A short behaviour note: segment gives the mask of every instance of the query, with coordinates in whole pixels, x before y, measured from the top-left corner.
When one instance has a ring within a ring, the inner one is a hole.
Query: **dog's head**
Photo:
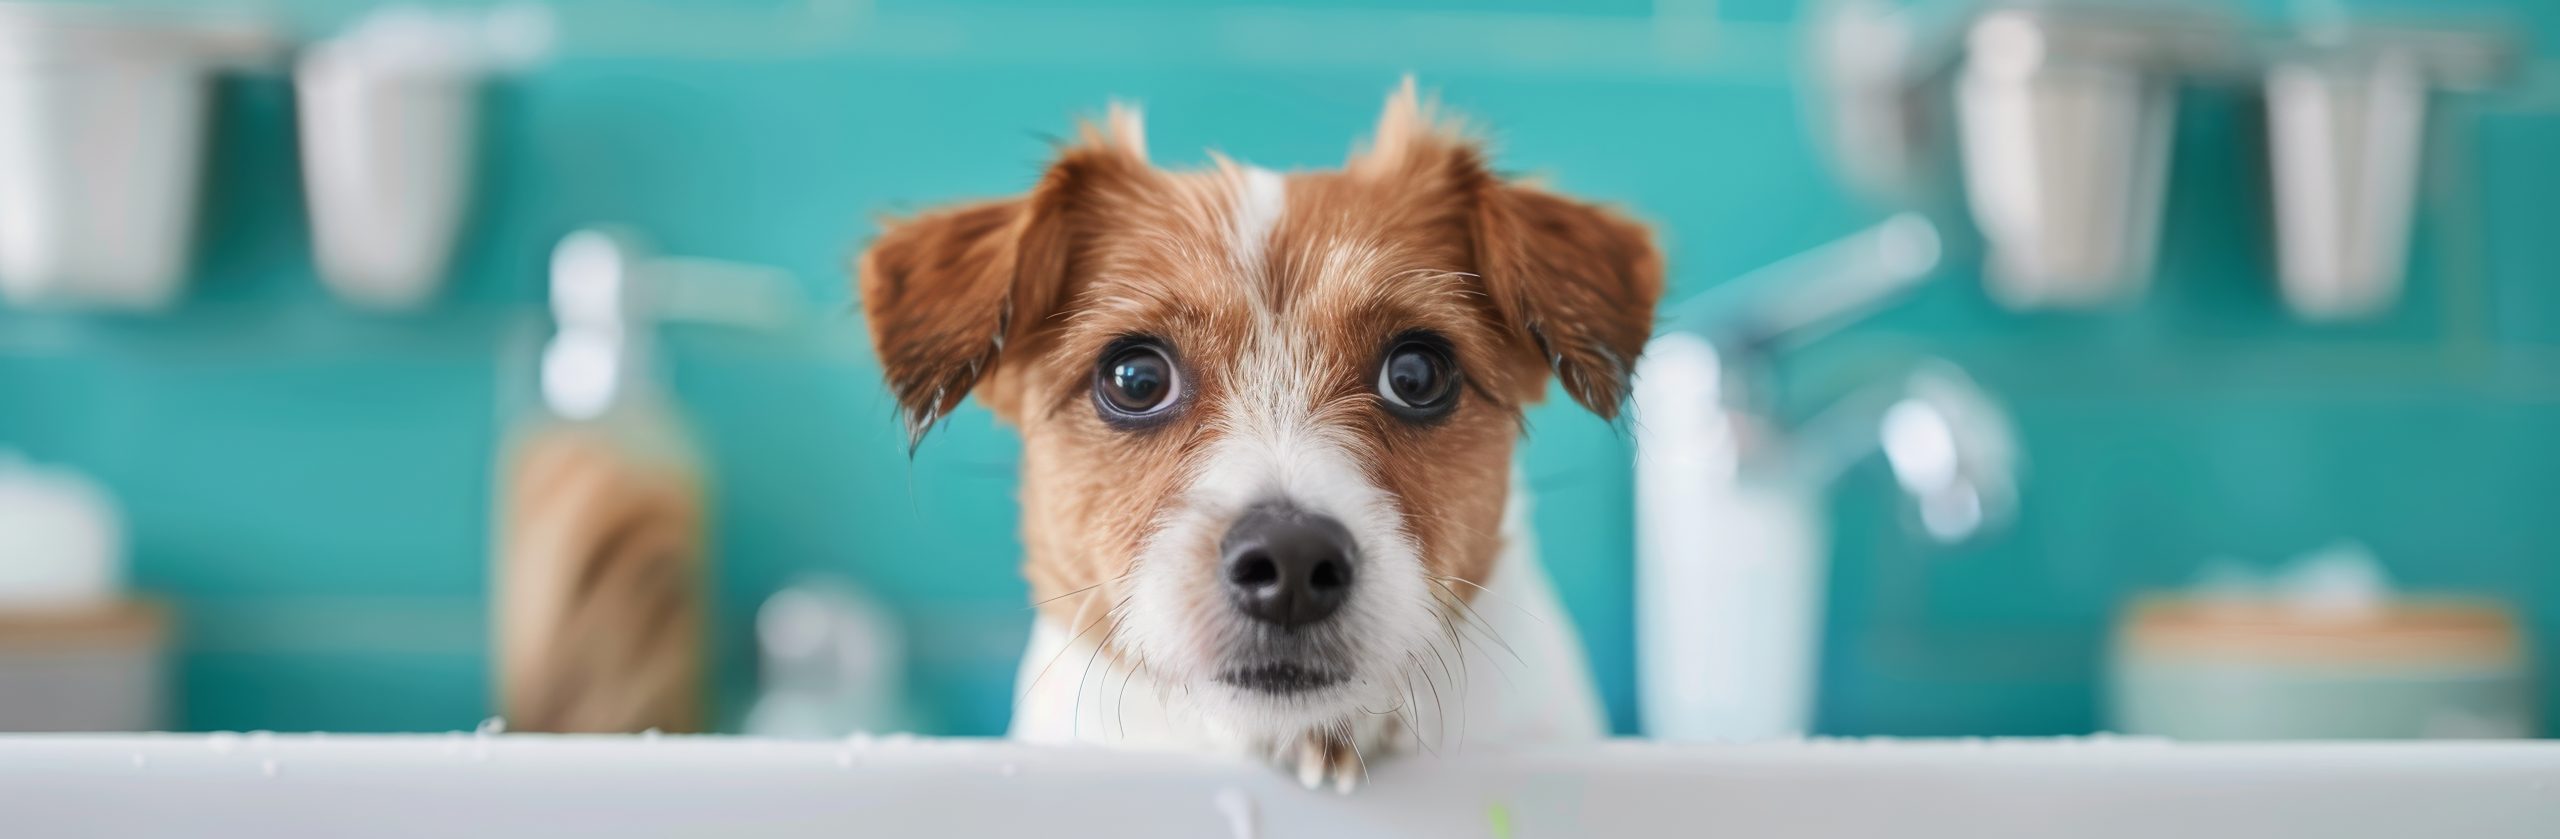
[[[1251,735],[1290,736],[1398,705],[1404,672],[1456,640],[1452,622],[1492,569],[1523,406],[1542,397],[1550,371],[1577,402],[1613,417],[1650,328],[1663,271],[1646,229],[1613,213],[1495,176],[1477,145],[1438,123],[1408,84],[1391,98],[1372,142],[1341,170],[1279,174],[1218,159],[1206,170],[1173,172],[1149,164],[1136,115],[1119,110],[1066,149],[1028,195],[929,213],[891,226],[860,259],[860,294],[881,360],[911,433],[918,436],[971,392],[1022,432],[1025,569],[1041,607],[1063,627],[1182,694],[1214,722]]]

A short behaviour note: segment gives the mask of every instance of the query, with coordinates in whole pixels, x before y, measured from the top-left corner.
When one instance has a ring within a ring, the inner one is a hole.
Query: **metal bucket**
[[[2014,308],[2083,308],[2135,297],[2147,285],[2156,246],[2174,117],[2176,78],[2156,68],[2149,32],[2136,28],[2098,26],[2021,11],[1985,14],[1968,33],[1968,53],[1955,85],[1968,203],[1989,248],[1989,289],[1995,297]]]
[[[2287,304],[2300,316],[2316,320],[2352,319],[2386,311],[2398,301],[2405,281],[2412,220],[2425,164],[2430,98],[2438,88],[2477,89],[2509,75],[2517,47],[2495,32],[2397,29],[2319,31],[2268,59],[2263,83],[2267,112],[2270,172],[2276,227],[2279,287]]]

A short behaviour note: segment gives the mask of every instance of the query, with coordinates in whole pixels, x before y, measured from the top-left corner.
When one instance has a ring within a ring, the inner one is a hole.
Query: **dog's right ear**
[[[1390,97],[1370,146],[1347,165],[1356,176],[1401,179],[1410,188],[1443,195],[1442,204],[1472,214],[1467,223],[1476,253],[1474,271],[1493,310],[1573,398],[1604,419],[1615,419],[1631,385],[1635,360],[1651,336],[1656,306],[1663,289],[1663,263],[1648,228],[1616,212],[1500,178],[1487,166],[1485,151],[1463,129],[1440,118],[1409,76]],[[1525,403],[1544,395],[1542,377],[1527,381],[1517,394]]]
[[[859,295],[875,349],[909,435],[911,449],[930,426],[956,406],[997,363],[1010,332],[1016,307],[1048,281],[1026,281],[1020,270],[1022,242],[1030,225],[1029,199],[1017,198],[937,211],[890,225],[859,260]]]
[[[1011,346],[1018,346],[1049,321],[1063,294],[1078,238],[1077,215],[1103,181],[1148,174],[1141,124],[1134,110],[1114,106],[1104,129],[1085,125],[1080,142],[1064,149],[1029,195],[945,209],[890,223],[858,260],[859,295],[875,348],[913,445],[972,392],[990,383]],[[982,396],[1001,415],[1010,415],[1011,399],[992,393]]]

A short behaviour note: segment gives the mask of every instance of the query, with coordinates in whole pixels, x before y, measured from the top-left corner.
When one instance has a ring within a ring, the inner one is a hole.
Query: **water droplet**
[[[255,730],[248,733],[247,740],[248,744],[254,748],[263,749],[267,748],[271,745],[274,732],[267,730]]]
[[[442,745],[442,753],[448,756],[458,754],[466,738],[461,731],[449,731],[446,736]]]
[[[276,777],[280,770],[280,765],[277,760],[270,758],[262,761],[261,766],[261,771],[264,776],[270,778]]]
[[[471,759],[476,762],[485,762],[490,758],[491,743],[496,735],[502,734],[505,728],[503,718],[492,717],[485,720],[476,728],[471,740]]]
[[[866,731],[858,731],[848,736],[845,741],[848,746],[854,748],[867,748],[871,746],[874,738]]]
[[[149,761],[147,755],[137,753],[131,756],[131,763],[137,768],[142,768],[147,767]]]
[[[226,731],[211,732],[207,737],[207,746],[217,754],[226,754],[236,749],[240,741],[240,737],[237,733]]]
[[[662,733],[660,729],[656,727],[650,727],[641,732],[640,736],[643,741],[653,743],[661,739]]]

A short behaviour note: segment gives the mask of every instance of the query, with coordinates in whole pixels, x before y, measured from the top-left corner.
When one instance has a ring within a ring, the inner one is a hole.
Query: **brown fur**
[[[1208,170],[1169,173],[1147,165],[1133,119],[1116,114],[1109,131],[1086,130],[1027,196],[931,213],[889,227],[860,261],[861,298],[888,381],[916,435],[973,390],[1025,438],[1021,496],[1027,577],[1051,614],[1082,630],[1121,596],[1116,584],[1237,406],[1232,363],[1250,349],[1259,304],[1307,349],[1293,360],[1326,385],[1314,410],[1326,427],[1343,429],[1373,482],[1395,497],[1432,573],[1480,583],[1500,549],[1498,534],[1522,406],[1540,398],[1550,369],[1572,397],[1604,417],[1614,416],[1650,327],[1663,269],[1644,228],[1617,214],[1494,177],[1477,146],[1436,121],[1408,84],[1390,101],[1374,141],[1341,171],[1287,175],[1287,202],[1259,266],[1238,266],[1226,238],[1244,171],[1222,160]],[[1189,402],[1169,424],[1135,433],[1099,420],[1088,396],[1093,368],[1107,343],[1129,334],[1156,336],[1174,351]],[[1454,414],[1422,426],[1388,415],[1374,392],[1378,366],[1395,337],[1422,328],[1449,339],[1466,389]],[[1443,586],[1454,599],[1472,596],[1472,586]]]

